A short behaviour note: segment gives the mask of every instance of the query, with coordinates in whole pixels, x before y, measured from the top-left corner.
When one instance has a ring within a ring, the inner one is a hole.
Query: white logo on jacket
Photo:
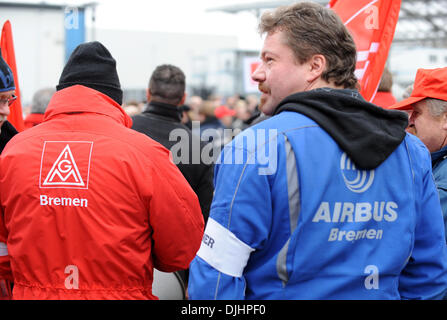
[[[362,193],[368,190],[371,186],[374,180],[375,170],[358,170],[355,165],[347,155],[345,152],[341,155],[340,166],[341,171],[345,184],[350,191],[357,193]]]
[[[92,147],[93,147],[93,142],[46,141],[43,146],[39,184],[40,188],[71,188],[88,189],[88,185]],[[74,150],[77,157],[77,162],[73,154],[72,150]],[[82,166],[78,166],[80,162]]]

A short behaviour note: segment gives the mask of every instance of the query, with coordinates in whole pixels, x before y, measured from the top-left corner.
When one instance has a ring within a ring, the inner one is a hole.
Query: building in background
[[[228,96],[237,92],[242,94],[249,93],[244,85],[243,76],[247,77],[247,72],[243,69],[245,56],[259,56],[257,51],[239,50],[237,36],[194,34],[174,33],[144,31],[100,29],[95,27],[95,3],[76,7],[41,3],[37,4],[8,2],[0,2],[0,27],[7,20],[11,21],[13,32],[18,70],[23,102],[25,106],[30,102],[34,93],[42,87],[53,87],[57,85],[60,74],[67,59],[78,44],[85,41],[98,40],[108,48],[117,61],[117,66],[124,94],[124,101],[144,101],[145,93],[151,73],[158,65],[166,63],[177,65],[185,72],[187,79],[187,93],[190,95],[207,92]]]
[[[39,3],[21,3],[10,1],[0,3],[0,27],[7,20],[11,20],[23,105],[27,105],[36,91],[43,87],[54,87],[57,83],[67,57],[78,44],[84,41],[98,40],[108,47],[117,61],[117,67],[124,92],[124,101],[143,101],[150,75],[157,65],[168,63],[180,66],[187,76],[187,95],[199,94],[206,95],[210,93],[227,96],[237,93],[244,95],[252,93],[259,94],[256,83],[251,82],[250,75],[259,61],[259,48],[248,48],[245,43],[239,43],[238,35],[217,35],[182,33],[182,29],[177,32],[161,32],[126,30],[120,30],[121,26],[117,23],[116,30],[96,28],[95,17],[100,14],[95,2],[81,4],[76,6]],[[442,21],[447,13],[447,0],[430,1],[426,0],[403,0],[395,37],[389,56],[388,66],[394,77],[393,92],[397,99],[401,99],[401,93],[414,77],[418,68],[447,67],[447,28]],[[241,5],[231,5],[210,10],[224,12],[229,17],[240,12],[251,12],[258,17],[266,9],[297,1],[293,0],[261,1],[251,2],[240,0]],[[252,28],[251,21],[245,28]],[[323,5],[329,1],[319,0]]]
[[[0,3],[0,28],[6,20],[10,20],[12,27],[18,73],[22,97],[22,103],[25,105],[31,101],[34,92],[43,87],[51,86],[55,86],[59,77],[64,64],[65,46],[64,7],[56,5]]]
[[[399,45],[395,45],[390,54],[388,61],[389,68],[392,73],[394,78],[393,93],[398,100],[402,100],[401,99],[406,87],[413,83],[418,68],[432,69],[435,68],[442,68],[447,66],[447,50],[442,48],[425,48]]]
[[[110,51],[117,61],[117,68],[124,91],[124,101],[135,100],[140,101],[144,99],[150,76],[156,67],[161,64],[172,64],[181,68],[186,76],[187,94],[191,95],[201,88],[214,89],[214,93],[227,94],[233,93],[235,89],[234,76],[234,53],[237,48],[237,36],[222,36],[159,32],[124,30],[116,30],[96,29],[96,40],[101,41]]]

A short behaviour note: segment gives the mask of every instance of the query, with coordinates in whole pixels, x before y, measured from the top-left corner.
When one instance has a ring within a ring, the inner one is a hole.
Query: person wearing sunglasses
[[[15,86],[14,81],[13,74],[11,70],[4,60],[2,56],[0,50],[0,154],[4,148],[7,143],[14,135],[18,133],[17,131],[11,123],[7,121],[7,117],[9,116],[10,112],[10,107],[17,98],[15,95]]]

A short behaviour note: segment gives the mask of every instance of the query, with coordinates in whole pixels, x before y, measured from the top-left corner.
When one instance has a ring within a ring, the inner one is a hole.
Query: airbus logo
[[[341,171],[345,184],[350,191],[357,193],[362,193],[368,190],[371,186],[374,180],[375,170],[361,170],[357,169],[355,165],[347,155],[345,152],[341,155],[340,166]]]

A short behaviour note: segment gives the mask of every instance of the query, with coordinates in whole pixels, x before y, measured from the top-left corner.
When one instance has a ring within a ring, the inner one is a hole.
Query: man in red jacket
[[[204,224],[197,197],[178,169],[171,161],[169,151],[148,137],[130,129],[132,122],[120,106],[122,97],[115,61],[106,48],[97,41],[80,45],[75,49],[62,73],[57,90],[48,107],[41,125],[31,128],[15,136],[6,147],[0,159],[0,292],[7,292],[6,280],[14,283],[13,299],[157,299],[152,293],[153,268],[167,272],[186,269],[200,246]]]

